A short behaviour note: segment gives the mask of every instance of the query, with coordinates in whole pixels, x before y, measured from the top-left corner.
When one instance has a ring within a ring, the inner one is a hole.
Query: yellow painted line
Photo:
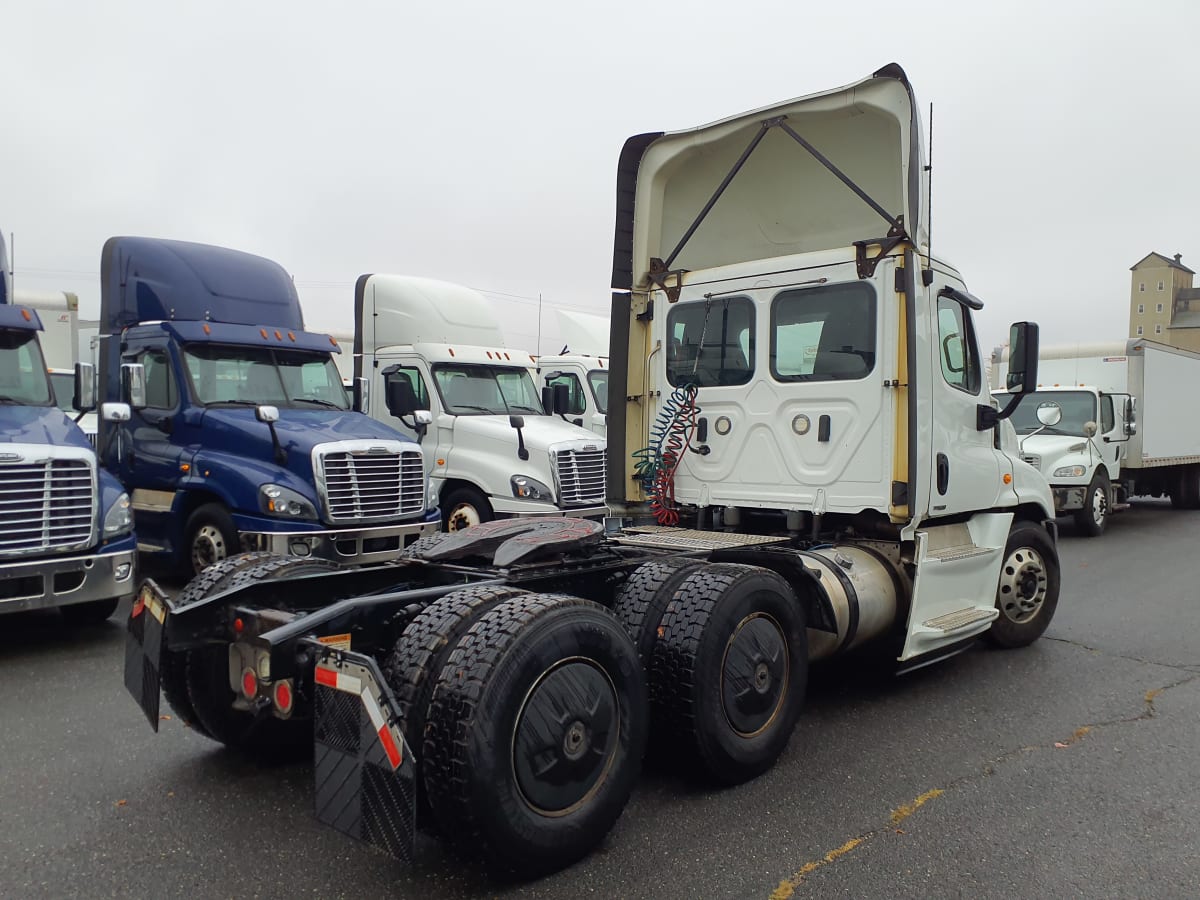
[[[909,804],[905,804],[899,807],[891,813],[891,823],[895,826],[909,817],[928,801],[940,796],[945,792],[941,789],[933,789],[922,794]]]
[[[811,861],[805,864],[789,877],[782,880],[769,896],[769,900],[789,900],[806,876],[820,868],[831,863],[848,854],[874,836],[878,832],[874,831],[862,836],[852,838],[839,847],[830,851],[819,859]],[[924,804],[944,793],[944,789],[933,789],[917,797],[913,801],[898,808],[891,813],[890,820],[893,826],[909,817]]]
[[[848,841],[840,847],[830,851],[821,859],[807,863],[789,878],[783,879],[770,896],[770,900],[788,900],[802,881],[804,877],[819,868],[830,863],[847,854],[866,841],[866,838],[855,838]]]

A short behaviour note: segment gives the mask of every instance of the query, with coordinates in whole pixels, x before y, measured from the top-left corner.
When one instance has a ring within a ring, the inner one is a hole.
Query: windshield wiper
[[[471,410],[478,411],[489,414],[501,414],[489,408],[481,406],[465,404],[455,404],[454,407],[455,411],[460,410]]]
[[[28,402],[8,395],[0,395],[0,403],[14,405],[23,405]]]
[[[535,408],[528,406],[514,404],[510,404],[509,408],[537,414],[541,414],[541,411]]]
[[[344,410],[345,408],[333,402],[319,398],[303,397],[294,397],[289,400],[292,402],[299,402],[310,403],[333,409]]]
[[[206,401],[203,405],[206,407],[221,405],[246,406],[251,407],[256,407],[262,404],[254,401],[239,399],[229,399],[225,400]]]

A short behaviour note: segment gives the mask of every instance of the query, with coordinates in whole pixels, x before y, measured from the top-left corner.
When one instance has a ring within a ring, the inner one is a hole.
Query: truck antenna
[[[929,148],[925,171],[927,175],[927,201],[929,205],[927,226],[927,266],[922,273],[923,284],[927,287],[932,284],[933,279],[932,258],[932,162],[933,136],[933,104],[931,100],[929,116]]]
[[[540,359],[540,347],[542,318],[542,292],[539,291],[538,302],[538,327],[536,349],[536,356]]]

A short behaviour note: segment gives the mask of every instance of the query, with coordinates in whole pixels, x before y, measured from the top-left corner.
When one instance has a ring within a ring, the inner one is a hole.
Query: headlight
[[[106,513],[103,524],[103,530],[105,537],[112,537],[127,533],[133,530],[133,516],[129,495],[122,492]]]
[[[514,497],[526,500],[554,503],[553,491],[543,483],[530,477],[521,475],[514,475],[510,480]]]
[[[314,507],[302,494],[285,487],[268,483],[259,489],[259,501],[262,512],[270,516],[293,519],[304,519],[315,520],[317,516]]]
[[[1076,465],[1072,466],[1062,467],[1055,470],[1051,476],[1054,478],[1083,477],[1086,473],[1086,468],[1083,466]]]
[[[427,490],[427,508],[436,508],[439,504],[439,489],[438,484],[429,478]]]

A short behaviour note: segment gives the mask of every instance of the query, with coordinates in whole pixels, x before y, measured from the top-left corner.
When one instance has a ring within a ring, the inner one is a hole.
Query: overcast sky
[[[294,274],[312,330],[352,331],[353,282],[363,271],[415,274],[464,283],[494,295],[513,346],[534,347],[539,293],[546,301],[542,350],[557,351],[553,307],[608,312],[616,157],[629,134],[694,126],[751,108],[851,82],[894,60],[906,68],[924,112],[935,103],[933,243],[986,303],[980,330],[986,353],[1014,319],[1037,319],[1045,343],[1126,336],[1130,266],[1153,249],[1200,268],[1200,72],[1195,61],[1200,5],[1193,1],[995,3],[988,14],[965,2],[661,2],[432,3],[281,0],[178,2],[7,0],[3,12],[4,138],[0,145],[0,228],[14,236],[16,287],[79,292],[85,315],[98,309],[100,247],[111,234],[137,234],[221,244],[273,258]]]

